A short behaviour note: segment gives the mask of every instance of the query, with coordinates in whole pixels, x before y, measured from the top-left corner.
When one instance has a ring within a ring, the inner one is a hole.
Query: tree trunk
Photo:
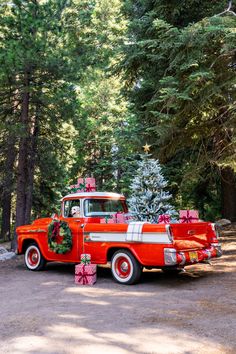
[[[26,224],[30,223],[32,205],[33,197],[33,190],[34,176],[35,164],[37,148],[38,125],[38,121],[37,112],[32,122],[33,126],[32,127],[31,144],[29,144],[30,150],[28,153],[27,180],[26,195],[25,216],[25,222]]]
[[[5,240],[10,240],[11,228],[11,198],[13,187],[13,174],[14,164],[16,156],[16,150],[15,143],[13,139],[13,137],[9,136],[8,139],[7,154],[5,166],[5,169],[3,185],[2,202],[2,214],[1,229],[1,233],[0,238],[4,239]]]
[[[221,169],[221,178],[222,200],[222,215],[223,217],[232,221],[236,221],[236,177],[234,171],[231,167],[228,166]]]
[[[26,194],[27,172],[27,158],[29,138],[29,100],[30,102],[29,87],[30,82],[29,79],[29,73],[25,71],[24,80],[24,89],[22,101],[21,116],[21,123],[24,129],[24,136],[20,138],[19,155],[18,162],[17,181],[16,192],[17,196],[16,205],[16,227],[25,224],[26,199]]]

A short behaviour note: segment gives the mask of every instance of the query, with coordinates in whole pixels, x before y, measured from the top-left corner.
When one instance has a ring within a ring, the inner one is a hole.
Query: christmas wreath
[[[67,223],[63,221],[57,220],[53,220],[50,224],[48,228],[48,245],[50,249],[54,252],[58,254],[64,254],[68,252],[72,249],[72,236],[71,231]]]

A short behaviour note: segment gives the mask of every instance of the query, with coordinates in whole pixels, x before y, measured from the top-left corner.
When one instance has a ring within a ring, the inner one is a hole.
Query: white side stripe
[[[128,242],[126,243],[135,242],[158,244],[169,244],[171,243],[168,237],[167,233],[161,232],[150,233],[146,232],[141,234],[141,236],[140,241],[131,241],[127,240],[127,234],[125,233],[111,233],[100,232],[96,233],[88,233],[87,236],[89,236],[89,240],[85,238],[85,243],[86,241],[101,242]]]
[[[91,233],[89,234],[91,241],[104,242],[122,242],[126,241],[126,233]]]

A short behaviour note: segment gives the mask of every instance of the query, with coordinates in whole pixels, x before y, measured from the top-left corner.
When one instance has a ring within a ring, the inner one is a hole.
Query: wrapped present
[[[79,192],[85,192],[86,188],[85,182],[83,178],[79,178],[77,182],[78,183],[70,186],[68,187],[72,190],[70,191],[74,193]]]
[[[86,188],[86,192],[89,192],[96,191],[96,183],[95,178],[93,178],[89,177],[91,178],[86,178],[85,181]]]
[[[117,221],[113,218],[111,218],[107,220],[107,223],[110,224],[115,224],[116,222]]]
[[[69,187],[73,193],[80,192],[89,192],[96,191],[96,182],[95,178],[90,177],[88,178],[78,178],[77,183],[77,184],[72,185]]]
[[[120,212],[119,212],[112,215],[107,216],[104,218],[100,219],[100,223],[112,224],[117,223],[115,224],[119,224],[130,223],[128,222],[132,221],[132,217],[130,215]]]
[[[81,255],[80,259],[82,264],[87,265],[91,263],[91,255],[89,254],[84,254],[86,253],[82,254]]]
[[[115,215],[116,219],[116,223],[120,224],[127,223],[127,215],[126,215],[123,213],[116,213]]]
[[[101,224],[107,224],[107,220],[109,220],[105,218],[101,218],[100,221]]]
[[[166,214],[162,214],[160,215],[159,215],[158,219],[158,223],[161,224],[169,224],[170,222],[170,215]]]
[[[100,219],[100,223],[105,224],[107,224],[109,219],[112,217],[109,215],[108,215],[106,216],[105,217]]]
[[[84,178],[78,178],[77,183],[77,192],[85,192],[86,190],[86,182]]]
[[[180,223],[192,223],[199,222],[199,214],[197,210],[180,210],[179,213]]]
[[[82,285],[92,285],[96,283],[97,277],[97,265],[93,264],[83,265],[85,264],[79,264],[75,266],[75,284]]]

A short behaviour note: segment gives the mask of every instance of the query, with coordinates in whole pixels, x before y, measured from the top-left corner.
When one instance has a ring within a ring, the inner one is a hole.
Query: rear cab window
[[[87,217],[102,217],[107,215],[111,215],[119,212],[122,213],[128,212],[124,201],[119,199],[85,199],[84,202],[84,216]]]

